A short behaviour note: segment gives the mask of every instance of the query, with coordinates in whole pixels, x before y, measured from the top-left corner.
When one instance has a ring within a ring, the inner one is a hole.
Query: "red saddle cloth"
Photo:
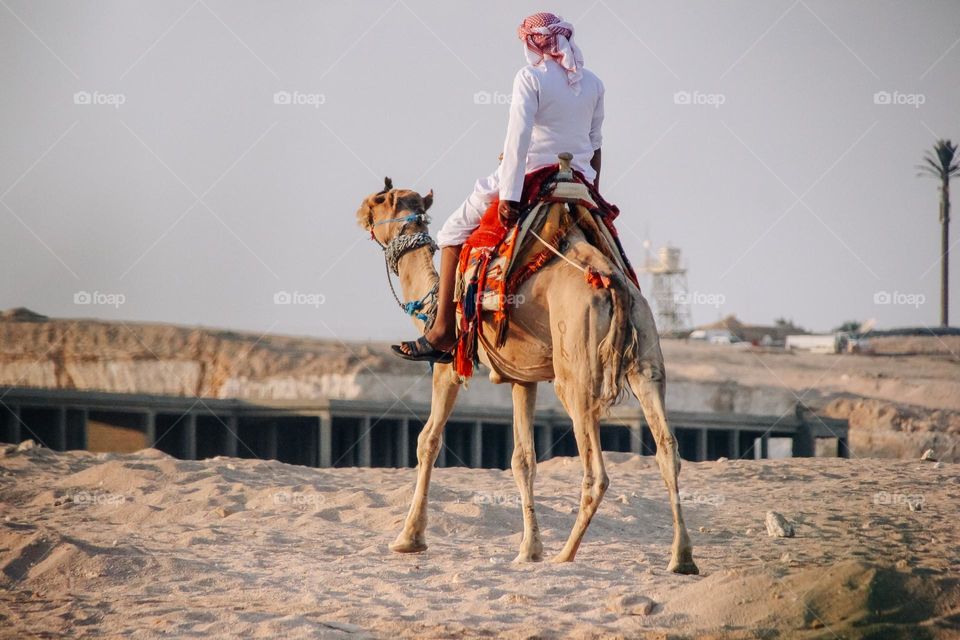
[[[509,229],[502,224],[498,214],[499,198],[494,198],[484,215],[479,226],[467,240],[461,253],[461,263],[469,248],[495,248],[506,236]],[[559,170],[559,165],[548,165],[525,175],[520,204],[521,211],[528,209],[540,201],[545,186]],[[573,169],[574,180],[587,186],[591,196],[597,205],[604,220],[611,222],[620,214],[618,206],[607,202],[585,178],[581,172]],[[614,233],[614,229],[611,223],[608,228]]]
[[[555,256],[545,251],[535,265],[527,265],[524,278],[508,278],[509,274],[501,271],[490,277],[488,268],[492,260],[503,258],[504,264],[508,264],[516,247],[518,222],[508,228],[502,224],[498,214],[499,199],[495,198],[484,214],[478,227],[469,237],[461,250],[458,268],[460,278],[472,273],[470,281],[464,282],[458,305],[460,319],[458,340],[454,362],[458,375],[469,378],[477,361],[477,346],[483,298],[488,292],[493,291],[499,296],[500,304],[493,317],[504,330],[509,306],[505,303],[524,280],[550,261]],[[525,175],[520,204],[521,212],[528,213],[549,194],[544,191],[559,169],[559,165],[549,165]],[[619,215],[619,208],[607,202],[584,177],[580,171],[573,170],[574,180],[586,185],[596,207],[593,212],[597,213],[610,232],[629,272],[628,276],[636,283],[637,279],[622,249],[612,221]]]

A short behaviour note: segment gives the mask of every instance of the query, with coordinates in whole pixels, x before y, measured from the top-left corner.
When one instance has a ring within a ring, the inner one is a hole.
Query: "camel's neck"
[[[398,267],[401,289],[401,301],[405,303],[422,299],[438,283],[438,275],[433,263],[431,251],[427,245],[405,253],[398,261]],[[434,299],[427,299],[428,306],[423,309],[422,313],[429,314],[433,312],[436,303]],[[425,327],[425,323],[412,316],[412,318],[417,328],[422,332]]]

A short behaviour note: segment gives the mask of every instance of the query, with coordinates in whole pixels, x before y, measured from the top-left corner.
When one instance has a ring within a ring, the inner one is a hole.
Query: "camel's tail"
[[[611,305],[611,320],[608,332],[598,346],[598,354],[603,376],[600,399],[604,409],[618,402],[624,390],[624,386],[626,370],[625,363],[630,364],[634,362],[638,354],[639,342],[638,332],[633,322],[633,299],[623,275],[615,270],[610,276],[610,284],[609,289]]]

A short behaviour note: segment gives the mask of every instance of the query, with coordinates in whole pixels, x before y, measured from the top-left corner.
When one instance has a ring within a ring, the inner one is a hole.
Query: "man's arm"
[[[499,191],[501,219],[510,215],[508,206],[515,211],[522,191],[526,167],[526,158],[530,143],[535,115],[539,106],[539,97],[538,88],[533,77],[521,70],[515,77],[511,101],[509,119],[503,153],[503,159],[499,168],[500,187]]]
[[[599,192],[599,188],[601,168],[601,162],[602,156],[600,148],[597,148],[594,153],[590,161],[590,165],[594,170],[596,174],[594,182],[594,189]]]
[[[599,181],[601,170],[601,162],[602,126],[604,118],[604,101],[605,87],[600,82],[599,93],[591,123],[590,136],[590,140],[594,149],[594,153],[590,161],[590,166],[594,169],[596,176],[594,183],[594,188],[599,192]]]

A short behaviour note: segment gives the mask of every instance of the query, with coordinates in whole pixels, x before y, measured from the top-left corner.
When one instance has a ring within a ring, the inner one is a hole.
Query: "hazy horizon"
[[[380,251],[355,224],[355,208],[390,175],[397,186],[436,191],[433,231],[468,193],[475,179],[494,170],[506,126],[505,96],[523,59],[514,28],[526,13],[551,9],[573,22],[588,65],[607,87],[602,192],[623,211],[616,224],[634,265],[643,263],[643,240],[680,247],[688,267],[694,325],[732,314],[759,325],[783,316],[810,330],[828,330],[845,321],[876,318],[880,327],[935,325],[939,319],[939,232],[937,183],[916,177],[916,167],[938,137],[960,139],[960,73],[960,4],[945,2],[674,2],[668,3],[586,2],[461,4],[404,0],[348,5],[230,3],[200,0],[177,2],[82,2],[53,6],[6,0],[0,7],[0,71],[7,89],[0,98],[5,144],[0,160],[0,213],[7,223],[0,244],[8,276],[0,286],[0,309],[23,306],[49,316],[180,324],[344,339],[407,340],[414,331],[389,294]],[[953,325],[960,314],[956,223],[952,235]],[[300,293],[299,304],[275,304],[277,292]],[[100,295],[86,304],[82,292]]]

